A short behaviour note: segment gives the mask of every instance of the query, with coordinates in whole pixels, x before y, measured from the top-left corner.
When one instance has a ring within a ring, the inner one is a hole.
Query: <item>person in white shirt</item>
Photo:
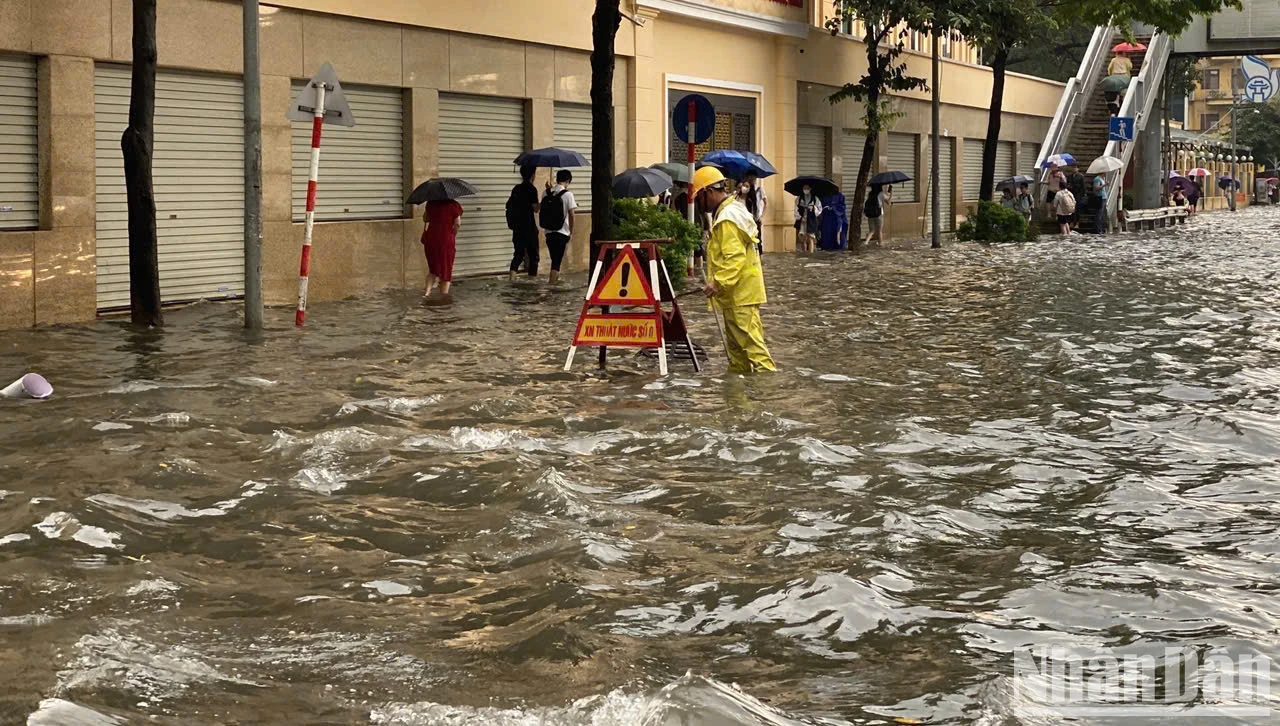
[[[748,209],[752,214],[757,226],[759,243],[757,243],[758,253],[763,254],[763,221],[768,203],[767,195],[759,178],[755,171],[747,171],[744,176],[744,181],[750,185],[752,193],[748,194],[746,205]]]
[[[568,245],[575,227],[575,212],[577,205],[573,194],[569,189],[573,178],[570,170],[562,169],[556,175],[556,186],[548,190],[541,204],[541,225],[546,234],[546,242],[551,261],[550,283],[555,284],[559,281],[561,265]],[[559,202],[559,210],[556,206],[555,202]]]
[[[820,230],[820,219],[823,209],[821,203],[813,193],[812,187],[806,184],[802,189],[802,193],[797,199],[795,218],[795,228],[798,232],[797,239],[797,252],[813,252],[817,235]]]

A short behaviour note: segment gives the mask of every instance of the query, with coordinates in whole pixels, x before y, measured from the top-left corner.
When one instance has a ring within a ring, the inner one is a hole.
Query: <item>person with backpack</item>
[[[891,187],[884,187],[880,185],[872,185],[864,203],[863,216],[868,222],[868,231],[863,243],[864,247],[869,244],[874,235],[878,247],[883,242],[883,225],[885,208],[891,201]]]
[[[568,189],[573,179],[570,170],[562,169],[556,175],[556,186],[547,191],[540,204],[540,224],[546,235],[547,248],[551,258],[550,283],[554,285],[559,281],[561,265],[575,226],[574,215],[577,205],[573,193]]]
[[[1076,210],[1076,200],[1069,188],[1063,187],[1053,196],[1052,207],[1059,226],[1060,234],[1064,236],[1071,234],[1072,220]]]
[[[527,274],[531,278],[537,277],[540,258],[538,225],[535,217],[539,208],[539,193],[532,181],[537,167],[525,166],[520,169],[522,182],[513,188],[506,204],[506,219],[508,228],[512,231],[513,255],[509,269],[509,279],[514,281],[522,263],[526,263]]]

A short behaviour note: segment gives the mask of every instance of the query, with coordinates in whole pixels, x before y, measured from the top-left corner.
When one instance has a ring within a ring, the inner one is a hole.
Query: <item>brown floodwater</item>
[[[1110,238],[1046,238],[1029,245],[767,257],[765,327],[781,372],[749,379],[726,375],[713,320],[700,303],[685,303],[692,330],[714,359],[702,376],[678,361],[660,378],[652,361],[625,353],[604,376],[582,355],[573,373],[561,371],[580,295],[498,280],[459,281],[452,305],[425,305],[408,292],[313,306],[302,332],[286,310],[271,310],[266,334],[247,336],[234,303],[170,311],[164,331],[137,332],[118,322],[0,334],[0,379],[37,370],[57,388],[50,401],[0,400],[0,724],[470,724],[581,726],[889,723],[895,718],[954,724],[1061,723],[1014,688],[1014,652],[1039,646],[1137,651],[1175,646],[1275,657],[1280,649],[1280,310],[1280,212],[1204,215],[1188,228]]]

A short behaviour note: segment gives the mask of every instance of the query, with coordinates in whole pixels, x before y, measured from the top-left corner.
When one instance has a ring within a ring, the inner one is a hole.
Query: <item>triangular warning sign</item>
[[[302,89],[291,105],[286,118],[295,121],[309,122],[314,119],[318,98],[317,88],[322,85],[325,87],[324,110],[324,122],[353,128],[356,124],[334,68],[326,62],[316,74]]]
[[[588,305],[655,305],[656,301],[648,281],[642,271],[640,263],[633,248],[625,247],[620,252],[603,278],[597,285],[588,301]]]

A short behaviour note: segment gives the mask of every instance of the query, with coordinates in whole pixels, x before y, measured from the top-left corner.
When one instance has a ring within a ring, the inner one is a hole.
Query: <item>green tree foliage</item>
[[[1020,212],[1002,206],[990,201],[981,201],[975,214],[960,225],[956,233],[956,238],[961,241],[998,242],[1010,242],[1033,241],[1035,237],[1035,231]]]
[[[673,239],[676,243],[662,247],[662,254],[675,289],[679,291],[684,283],[689,260],[701,239],[700,230],[679,213],[665,206],[653,204],[647,200],[627,199],[616,199],[613,203],[613,239],[630,241],[634,240]]]
[[[1264,163],[1268,169],[1280,168],[1280,102],[1274,100],[1266,103],[1256,103],[1241,105],[1234,114],[1238,144],[1251,147],[1254,160]]]
[[[1239,0],[1076,0],[1072,2],[1061,2],[1054,5],[1054,15],[1062,21],[1076,21],[1092,26],[1111,24],[1122,27],[1137,23],[1148,25],[1173,35],[1180,33],[1197,16],[1214,14],[1226,8],[1241,8]]]
[[[908,75],[905,62],[900,59],[904,46],[901,37],[895,36],[895,30],[905,24],[918,25],[923,8],[912,0],[832,0],[837,15],[828,22],[828,29],[834,34],[838,33],[846,20],[860,19],[866,27],[862,39],[865,46],[867,70],[857,82],[847,83],[829,98],[833,104],[850,98],[864,107],[863,122],[865,133],[864,150],[859,168],[851,206],[850,238],[855,248],[861,245],[862,208],[865,201],[872,162],[876,158],[878,134],[891,126],[896,117],[890,104],[892,92],[927,89],[926,79]]]

